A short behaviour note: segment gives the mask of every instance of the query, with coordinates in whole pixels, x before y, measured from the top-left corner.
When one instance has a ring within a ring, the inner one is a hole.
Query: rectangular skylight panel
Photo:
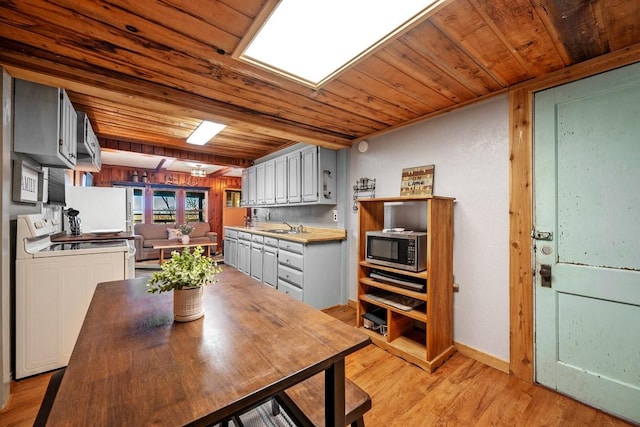
[[[316,85],[405,24],[409,22],[437,0],[403,0],[399,1],[379,0],[282,0],[267,21],[244,51],[242,57],[306,81]]]

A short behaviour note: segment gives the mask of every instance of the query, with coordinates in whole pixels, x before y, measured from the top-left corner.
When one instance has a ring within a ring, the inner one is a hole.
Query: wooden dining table
[[[48,425],[144,426],[212,425],[257,405],[293,385],[323,371],[325,376],[326,426],[344,426],[344,395],[345,357],[368,344],[371,340],[360,331],[322,312],[296,300],[230,267],[218,275],[219,282],[205,287],[205,314],[203,318],[185,323],[173,322],[172,293],[152,294],[146,292],[146,278],[101,283],[97,287],[50,413]]]

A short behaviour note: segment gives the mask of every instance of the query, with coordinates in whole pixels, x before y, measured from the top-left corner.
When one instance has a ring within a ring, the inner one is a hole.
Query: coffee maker
[[[70,207],[70,208],[62,212],[68,217],[69,225],[69,234],[75,236],[81,235],[81,221],[79,217],[79,211],[74,209]]]

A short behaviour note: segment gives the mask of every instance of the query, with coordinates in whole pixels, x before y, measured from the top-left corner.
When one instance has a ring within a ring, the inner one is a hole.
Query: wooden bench
[[[296,385],[277,395],[275,399],[285,410],[298,425],[307,426],[325,426],[325,404],[324,373],[320,373]],[[371,409],[372,403],[369,395],[349,379],[345,379],[345,424],[354,427],[364,427],[364,413]]]

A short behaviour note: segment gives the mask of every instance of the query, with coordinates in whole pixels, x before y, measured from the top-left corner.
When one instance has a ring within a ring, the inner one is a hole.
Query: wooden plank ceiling
[[[0,14],[0,61],[13,76],[66,88],[77,110],[87,112],[99,137],[156,147],[178,149],[212,155],[218,164],[245,166],[255,159],[299,141],[335,148],[348,147],[354,142],[503,92],[513,85],[616,50],[629,48],[640,42],[640,0],[450,0],[440,2],[429,16],[316,90],[235,59],[244,37],[256,28],[276,5],[276,0],[108,0],[2,0]],[[203,118],[225,123],[229,126],[208,144],[199,148],[185,144],[185,139]]]

